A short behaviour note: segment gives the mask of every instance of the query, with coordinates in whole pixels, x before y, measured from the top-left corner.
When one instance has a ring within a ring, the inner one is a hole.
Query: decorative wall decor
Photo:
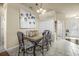
[[[19,23],[21,29],[22,28],[35,28],[36,27],[36,23],[35,19],[36,19],[35,15],[30,12],[26,11],[21,9],[20,12],[20,25]]]

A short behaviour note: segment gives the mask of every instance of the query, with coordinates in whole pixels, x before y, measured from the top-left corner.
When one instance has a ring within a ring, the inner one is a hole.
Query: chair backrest
[[[24,34],[21,32],[17,32],[17,33],[19,44],[20,47],[24,47]]]
[[[45,30],[42,34],[45,38],[46,39],[51,39],[51,32],[49,30]]]

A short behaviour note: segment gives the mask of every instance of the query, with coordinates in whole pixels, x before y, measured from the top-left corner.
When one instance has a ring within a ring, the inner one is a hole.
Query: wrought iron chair
[[[51,31],[47,30],[44,31],[48,32],[46,34],[46,38],[48,42],[48,45],[52,46],[51,45],[52,40],[51,36],[51,34],[52,36]]]
[[[47,52],[49,49],[49,45],[51,45],[51,40],[52,42],[51,37],[51,32],[49,30],[45,30],[42,34],[43,35],[43,39],[42,39],[41,43],[38,44],[42,47],[42,55],[44,55],[44,51],[46,48]]]
[[[19,56],[21,52],[22,52],[25,57],[25,54],[29,55],[27,54],[33,54],[33,52],[32,51],[34,46],[28,46],[27,48],[27,45],[25,45],[24,39],[26,39],[24,34],[21,32],[17,32],[18,39],[19,43],[19,47],[18,56]]]
[[[19,46],[18,57],[22,51],[23,55],[25,55],[25,49],[24,38],[24,34],[21,32],[17,32],[18,39],[19,43]]]

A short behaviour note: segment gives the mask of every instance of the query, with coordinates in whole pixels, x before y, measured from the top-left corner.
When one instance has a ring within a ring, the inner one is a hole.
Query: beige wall
[[[20,29],[19,26],[19,13],[20,9],[25,9],[27,12],[27,10],[35,14],[35,15],[37,14],[33,12],[29,9],[21,4],[7,4],[7,15],[6,19],[7,17],[6,21],[7,20],[6,24],[7,22],[6,26],[7,24],[6,29],[6,44],[5,44],[7,49],[10,48],[17,46],[18,44],[17,31],[21,31],[25,33],[26,33],[27,29]],[[37,29],[37,28],[36,27],[36,29]],[[28,30],[29,30],[29,29],[28,28]]]
[[[0,4],[0,16],[2,16],[2,10],[3,12],[2,8],[3,10],[2,5],[2,4]]]

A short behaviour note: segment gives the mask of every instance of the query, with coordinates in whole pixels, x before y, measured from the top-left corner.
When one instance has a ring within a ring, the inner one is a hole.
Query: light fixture
[[[46,10],[43,10],[43,12],[46,12]]]
[[[41,11],[37,10],[37,14],[38,13]]]
[[[40,8],[39,10],[42,11],[44,9]]]
[[[42,8],[42,3],[37,11],[37,13],[42,14],[43,14],[47,11],[46,10]]]

